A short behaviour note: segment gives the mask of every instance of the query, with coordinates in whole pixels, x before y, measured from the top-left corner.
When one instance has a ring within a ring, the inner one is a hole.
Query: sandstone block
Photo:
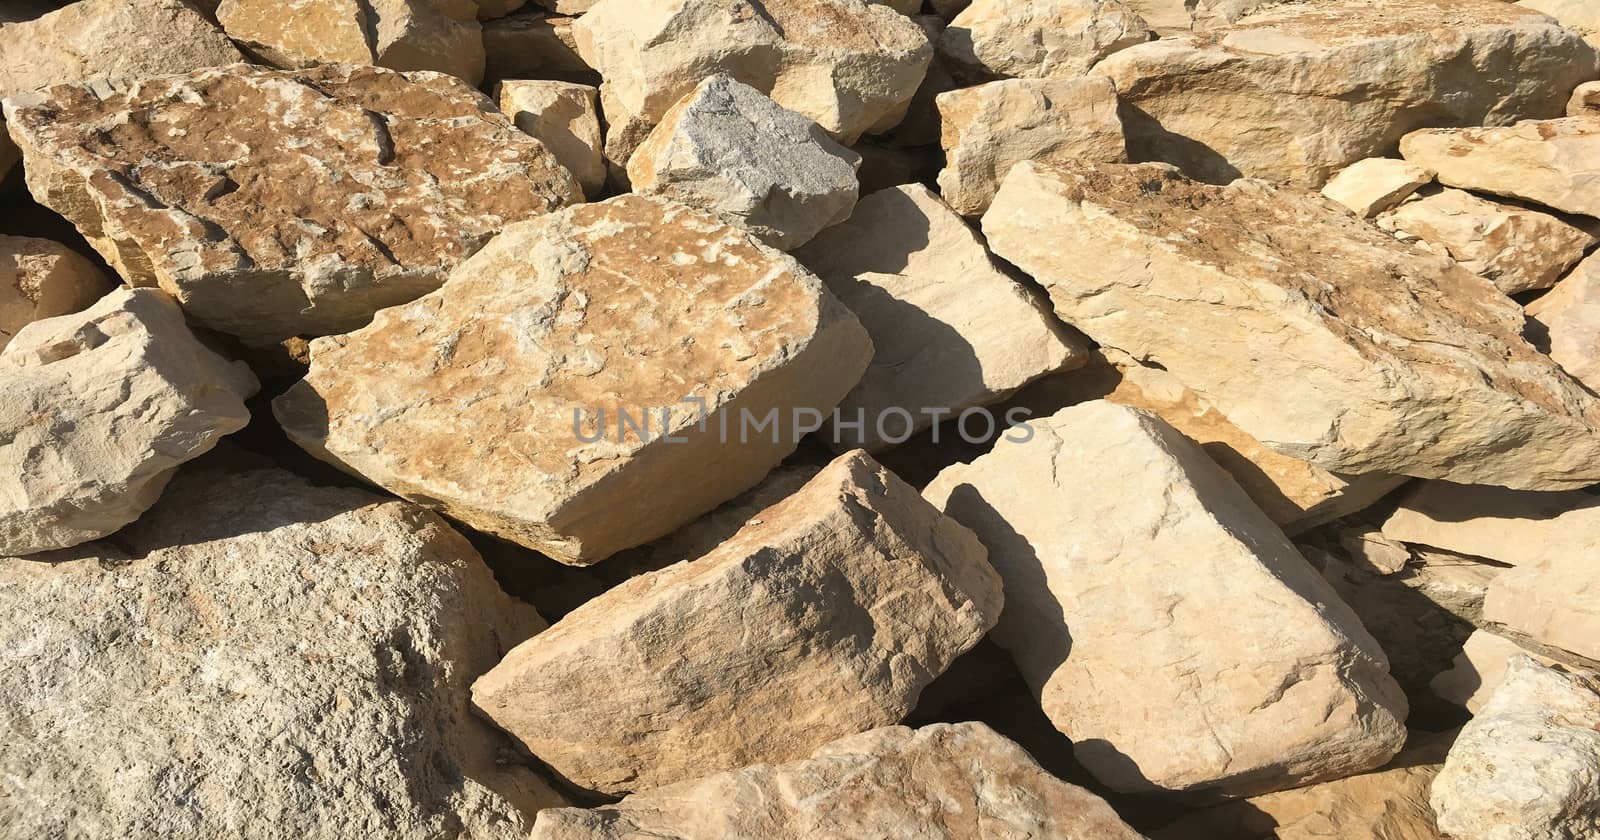
[[[1591,257],[1584,260],[1549,292],[1528,306],[1529,330],[1537,346],[1548,348],[1548,353],[1566,372],[1586,385],[1592,391],[1600,391],[1600,257]]]
[[[951,20],[939,43],[940,53],[956,67],[983,78],[1078,78],[1102,58],[1124,48],[1151,40],[1156,37],[1144,20],[1121,0],[975,0]]]
[[[288,10],[279,0],[221,0],[216,16],[229,36],[275,66],[286,69],[302,69],[330,63],[375,65],[403,71],[430,70],[455,76],[477,86],[483,79],[485,62],[478,3],[473,0],[301,0]]]
[[[1591,556],[1600,551],[1600,498],[1583,491],[1548,492],[1516,491],[1498,487],[1465,485],[1441,481],[1420,482],[1407,492],[1395,510],[1382,525],[1383,534],[1392,539],[1474,556],[1511,566],[1528,565],[1553,552]]]
[[[43,239],[0,235],[0,350],[22,328],[32,322],[85,309],[111,290],[113,285],[93,263],[61,244]]]
[[[1419,239],[1432,249],[1452,257],[1465,268],[1492,281],[1506,295],[1551,287],[1598,241],[1592,234],[1551,214],[1482,198],[1461,190],[1445,189],[1415,198],[1378,217],[1378,226],[1402,236]]]
[[[1366,158],[1340,170],[1321,190],[1322,195],[1343,205],[1364,218],[1370,218],[1395,206],[1424,186],[1433,181],[1433,174],[1430,170],[1405,161],[1388,158]]]
[[[519,129],[543,143],[561,164],[575,176],[589,198],[597,197],[605,186],[606,169],[602,153],[603,140],[598,109],[598,89],[591,86],[567,82],[538,80],[506,80],[499,85],[497,97],[500,108]]]
[[[1423,129],[1406,135],[1399,146],[1406,159],[1436,170],[1440,183],[1465,189],[1526,200],[1569,213],[1600,216],[1600,198],[1595,198],[1592,185],[1600,173],[1600,121],[1585,117],[1567,117],[1558,119],[1525,121],[1515,125],[1464,129]]]

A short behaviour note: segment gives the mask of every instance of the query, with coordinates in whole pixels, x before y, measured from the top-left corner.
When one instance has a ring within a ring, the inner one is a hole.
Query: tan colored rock
[[[1098,61],[1119,50],[1155,38],[1146,21],[1120,0],[975,0],[951,21],[939,43],[940,52],[953,66],[987,78],[1073,78],[1081,76]]]
[[[216,16],[229,36],[274,66],[286,69],[302,69],[330,63],[375,65],[403,71],[428,70],[456,76],[476,85],[483,80],[485,63],[478,4],[472,0],[294,0],[288,9],[281,0],[222,0]]]
[[[1432,181],[1434,176],[1430,170],[1405,161],[1388,158],[1366,158],[1339,171],[1321,190],[1322,195],[1343,205],[1364,218],[1370,218],[1392,208]]]
[[[825,837],[914,837],[932,840],[978,840],[1004,836],[1096,840],[1136,840],[1141,836],[1128,827],[1106,803],[1088,791],[1050,776],[1022,749],[981,723],[938,724],[921,728],[887,727],[840,739],[822,747],[808,758],[777,765],[762,764],[633,795],[616,804],[592,810],[570,808],[541,811],[532,840],[617,840],[640,837],[679,840],[714,836],[726,840],[814,840]]]
[[[9,840],[74,837],[261,838],[265,840],[346,840],[352,838],[521,840],[537,808],[566,804],[521,761],[503,761],[513,746],[469,709],[469,682],[490,667],[497,655],[543,627],[535,611],[506,597],[469,543],[436,516],[405,503],[352,489],[318,487],[276,468],[226,472],[194,464],[173,481],[160,504],[114,539],[28,560],[0,558],[0,740],[0,777],[8,780],[0,804],[0,836]]]
[[[853,144],[863,133],[887,131],[900,119],[923,78],[933,50],[921,26],[886,6],[851,0],[600,0],[573,25],[581,55],[604,77],[605,115],[613,125],[631,119],[652,125],[711,74],[724,73],[767,94],[780,105],[813,120],[842,143]],[[623,165],[627,158],[611,157]]]
[[[1483,619],[1489,625],[1529,639],[1538,644],[1593,661],[1600,661],[1600,576],[1595,573],[1593,551],[1584,552],[1551,545],[1535,560],[1498,574],[1489,586],[1484,600]]]
[[[1529,330],[1537,346],[1547,347],[1550,356],[1569,374],[1594,391],[1600,392],[1600,257],[1592,257],[1583,260],[1547,294],[1530,304],[1526,310],[1529,320]]]
[[[73,546],[117,532],[153,505],[179,465],[209,451],[221,437],[245,427],[250,418],[244,402],[259,386],[243,363],[231,363],[202,346],[189,331],[177,306],[160,291],[121,289],[110,294],[85,311],[34,322],[17,333],[0,353],[0,466],[0,555],[23,555]]]
[[[835,447],[880,450],[905,440],[918,431],[959,415],[967,408],[995,403],[1042,375],[1083,365],[1088,351],[1066,336],[1039,300],[995,266],[977,235],[936,194],[920,184],[888,189],[862,198],[850,220],[827,230],[796,254],[862,322],[874,342],[875,355],[862,380],[837,407],[847,424],[836,425],[829,438]]]
[[[1130,155],[1136,160],[1161,160],[1180,165],[1193,177],[1224,184],[1240,174],[1318,188],[1340,169],[1361,159],[1392,154],[1396,142],[1409,130],[1436,125],[1504,125],[1519,119],[1559,116],[1574,85],[1600,76],[1600,55],[1578,35],[1539,15],[1498,0],[1330,0],[1316,3],[1286,3],[1249,14],[1231,26],[1209,33],[1168,38],[1120,51],[1097,65],[1092,72],[1112,77],[1129,111],[1125,121]]]
[[[1432,787],[1431,802],[1442,831],[1456,840],[1532,840],[1593,837],[1600,833],[1600,675],[1587,671],[1566,672],[1542,666],[1520,655],[1509,662],[1505,678],[1476,716],[1463,727]]]
[[[1425,129],[1406,135],[1399,146],[1406,159],[1437,170],[1439,182],[1464,189],[1526,200],[1569,213],[1600,216],[1600,198],[1595,197],[1594,185],[1600,177],[1600,120],[1584,117],[1569,117],[1557,119],[1525,121],[1512,126],[1465,129]]]
[[[1376,219],[1379,226],[1405,238],[1415,238],[1458,261],[1463,267],[1492,281],[1503,293],[1510,294],[1548,288],[1584,256],[1585,251],[1599,240],[1588,232],[1553,215],[1515,205],[1489,200],[1458,189],[1442,189],[1405,202]]]
[[[978,534],[1005,583],[1006,607],[992,638],[1011,653],[1054,725],[1072,740],[1078,761],[1108,787],[1121,792],[1172,791],[1248,795],[1340,777],[1380,766],[1396,753],[1404,739],[1405,699],[1387,671],[1384,653],[1287,539],[1198,447],[1151,414],[1096,400],[1013,429],[992,451],[969,464],[948,468],[926,489],[925,496]]]
[[[765,94],[724,74],[707,78],[663,117],[627,162],[627,173],[634,192],[663,196],[706,211],[747,230],[766,243],[786,252],[807,243],[821,230],[849,218],[858,196],[859,155],[833,140],[815,121],[782,107]]]
[[[1187,180],[1169,167],[1079,164],[1052,168],[1024,162],[1013,169],[982,223],[991,249],[1047,287],[1059,316],[1100,343],[1161,366],[1211,402],[1241,429],[1276,450],[1341,474],[1390,473],[1534,489],[1577,488],[1600,480],[1600,403],[1523,340],[1521,308],[1484,280],[1444,259],[1404,245],[1320,196],[1247,179],[1222,188]]]
[[[1441,768],[1449,744],[1444,739],[1413,731],[1404,750],[1384,769],[1296,789],[1276,792],[1225,804],[1189,814],[1153,833],[1154,840],[1244,840],[1248,838],[1271,838],[1275,840],[1441,840],[1429,802],[1430,786]]]
[[[548,14],[540,10],[528,9],[506,17],[484,22],[482,34],[485,52],[485,78],[492,80],[554,79],[586,83],[598,81],[598,77],[579,55],[572,26],[576,18]]]
[[[1528,656],[1543,665],[1553,665],[1553,661],[1529,652],[1513,641],[1486,631],[1478,630],[1469,637],[1451,670],[1439,674],[1430,683],[1431,690],[1443,699],[1466,708],[1475,714],[1480,713],[1491,695],[1505,679],[1510,659],[1519,656]]]
[[[203,325],[258,343],[347,331],[366,324],[375,310],[403,303],[437,288],[449,271],[505,226],[582,198],[577,183],[543,146],[520,132],[484,97],[455,77],[337,64],[304,71],[275,71],[237,65],[141,82],[65,85],[5,100],[8,127],[25,152],[29,187],[38,201],[69,218],[129,285],[165,288]]]
[[[603,140],[598,110],[598,89],[591,86],[567,82],[540,80],[506,80],[499,85],[496,98],[501,109],[519,129],[542,142],[562,165],[574,174],[588,198],[598,197],[604,187],[606,172],[602,151]]]
[[[1600,43],[1600,9],[1586,0],[1518,0],[1518,6],[1548,15],[1559,21],[1562,25],[1581,33],[1592,43]]]
[[[1600,116],[1600,81],[1586,82],[1577,86],[1568,102],[1566,115],[1570,117],[1591,117]]]
[[[751,764],[795,761],[833,739],[897,722],[910,711],[923,687],[992,627],[1001,610],[1001,585],[975,536],[924,502],[912,489],[859,450],[842,456],[795,494],[759,515],[707,555],[629,580],[579,608],[510,654],[473,686],[476,707],[564,777],[585,788],[610,793],[645,790]]]
[[[1473,555],[1511,566],[1527,566],[1552,553],[1592,556],[1600,551],[1600,498],[1580,490],[1561,492],[1518,491],[1495,487],[1456,484],[1442,481],[1417,482],[1382,526],[1383,533],[1392,539]]]
[[[114,288],[110,280],[90,261],[63,245],[46,239],[0,235],[0,350],[22,328],[32,322],[85,309]]]
[[[1411,553],[1403,544],[1387,537],[1377,530],[1357,527],[1340,529],[1337,535],[1339,544],[1358,567],[1372,574],[1389,575],[1400,573],[1411,559]]]
[[[975,216],[986,211],[1002,179],[1015,164],[1025,161],[1051,163],[1078,160],[1121,162],[1127,159],[1115,88],[1103,77],[1002,80],[940,94],[936,99],[941,121],[941,142],[946,154],[946,166],[937,179],[944,199],[962,215]]]
[[[437,508],[468,525],[543,552],[563,562],[584,566],[669,533],[753,485],[793,450],[814,410],[813,428],[858,381],[873,351],[861,324],[797,262],[704,213],[658,198],[627,195],[513,226],[460,267],[441,290],[408,305],[381,311],[369,328],[313,342],[309,377],[276,401],[274,410],[292,438],[314,454],[397,494]]]
[[[590,10],[599,0],[535,0],[539,5],[543,6],[550,11],[560,15],[577,16]]]

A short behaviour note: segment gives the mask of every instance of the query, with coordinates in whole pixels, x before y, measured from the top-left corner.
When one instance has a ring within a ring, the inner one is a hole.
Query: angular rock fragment
[[[488,21],[483,24],[486,78],[493,81],[533,79],[553,79],[586,83],[598,81],[598,77],[578,53],[572,26],[577,18],[548,14],[539,10],[529,9],[506,17]]]
[[[767,94],[780,105],[812,119],[842,143],[853,144],[863,133],[887,131],[899,120],[923,78],[933,51],[921,26],[886,6],[851,0],[600,0],[573,25],[582,57],[604,76],[605,118],[614,125],[634,119],[650,127],[709,76],[722,72]],[[626,164],[624,157],[610,157],[615,163]]]
[[[1281,4],[1247,15],[1232,26],[1207,34],[1168,38],[1120,51],[1094,67],[1095,73],[1112,77],[1125,104],[1124,119],[1132,159],[1168,161],[1200,179],[1224,184],[1240,174],[1319,188],[1334,172],[1361,159],[1389,154],[1406,131],[1436,125],[1503,125],[1522,119],[1559,116],[1574,85],[1600,75],[1600,55],[1577,34],[1538,14],[1498,0],[1330,0],[1326,2]],[[1431,162],[1407,158],[1433,169]]]
[[[861,199],[849,220],[828,230],[796,254],[862,322],[874,342],[875,354],[865,376],[836,409],[851,427],[836,425],[830,439],[836,447],[881,450],[970,407],[994,403],[1042,375],[1083,365],[1088,352],[1067,337],[1040,302],[995,266],[978,237],[938,196],[920,184],[887,189]]]
[[[1005,583],[1006,607],[992,638],[1011,653],[1054,725],[1072,740],[1078,761],[1108,787],[1122,792],[1173,791],[1246,796],[1348,775],[1385,764],[1404,742],[1405,699],[1387,672],[1385,654],[1288,540],[1197,446],[1148,413],[1097,400],[1012,430],[987,456],[943,471],[924,495],[978,535]]]
[[[1383,534],[1392,539],[1485,558],[1509,566],[1529,565],[1554,552],[1593,557],[1600,549],[1600,498],[1584,491],[1548,492],[1518,491],[1495,487],[1456,484],[1442,481],[1417,482],[1382,526]]]
[[[1439,674],[1430,683],[1431,690],[1443,699],[1464,707],[1477,714],[1504,680],[1510,660],[1518,656],[1527,656],[1544,665],[1556,664],[1552,660],[1532,654],[1513,641],[1483,630],[1477,630],[1467,639],[1451,670]]]
[[[1405,161],[1388,158],[1368,158],[1350,165],[1331,178],[1321,190],[1322,195],[1343,205],[1364,218],[1370,218],[1393,207],[1433,180],[1433,174],[1430,170]]]
[[[1458,840],[1517,840],[1521,838],[1584,838],[1600,834],[1600,675],[1586,671],[1566,672],[1542,666],[1520,655],[1509,662],[1504,682],[1495,690],[1478,715],[1463,727],[1432,787],[1431,800],[1441,831]]]
[[[1575,88],[1568,102],[1566,115],[1570,117],[1585,116],[1589,117],[1600,116],[1600,81],[1584,83]]]
[[[1600,10],[1586,0],[1518,0],[1517,5],[1553,17],[1564,26],[1582,33],[1592,43],[1600,43]]]
[[[1551,214],[1486,199],[1461,190],[1445,189],[1413,199],[1378,217],[1378,226],[1400,235],[1419,239],[1435,250],[1449,255],[1465,268],[1492,281],[1506,295],[1550,287],[1598,241],[1595,236]]]
[[[1119,50],[1155,38],[1145,21],[1121,0],[975,0],[951,21],[939,42],[940,53],[954,66],[986,78],[1071,78],[1081,76],[1098,61]]]
[[[0,802],[0,835],[8,838],[164,836],[194,838],[248,835],[273,840],[330,840],[378,835],[405,840],[458,836],[500,840],[524,838],[535,809],[565,804],[529,769],[498,760],[511,745],[470,712],[468,685],[497,655],[543,627],[533,610],[506,597],[467,541],[426,510],[361,491],[313,486],[286,472],[270,469],[224,475],[212,470],[184,471],[159,505],[115,540],[25,560],[0,558],[0,740],[0,774],[8,783]]]
[[[1522,339],[1521,309],[1486,281],[1444,259],[1401,244],[1320,196],[1245,179],[1223,188],[1186,180],[1170,167],[1078,164],[1051,168],[1024,162],[1013,169],[982,222],[990,248],[1046,286],[1059,316],[1100,343],[1162,367],[1212,403],[1242,430],[1278,451],[1345,474],[1390,473],[1532,489],[1569,489],[1600,481],[1600,403]]]
[[[1340,545],[1359,568],[1370,574],[1391,575],[1402,571],[1411,558],[1411,553],[1404,545],[1385,536],[1379,531],[1353,527],[1339,530],[1337,536]]]
[[[821,230],[849,217],[858,197],[857,169],[861,156],[836,142],[813,120],[782,107],[760,91],[724,75],[709,77],[665,115],[628,161],[627,173],[634,192],[661,195],[709,212],[751,231],[757,238],[781,250],[791,250],[807,242]]]
[[[842,456],[788,499],[768,509],[703,557],[632,579],[575,610],[545,632],[514,650],[473,687],[476,706],[566,778],[585,788],[610,793],[644,790],[750,764],[800,759],[830,740],[899,721],[911,710],[921,689],[992,627],[1001,610],[1001,585],[975,536],[920,499],[914,490],[860,451]]]
[[[1529,332],[1536,346],[1547,348],[1550,356],[1569,374],[1584,384],[1592,391],[1600,392],[1600,256],[1591,256],[1581,262],[1547,294],[1530,304],[1526,310],[1529,320]]]
[[[139,82],[65,85],[5,100],[8,127],[25,152],[29,188],[40,202],[69,218],[128,284],[167,289],[201,324],[258,343],[347,331],[365,324],[375,310],[409,301],[437,287],[452,268],[505,226],[582,198],[577,184],[541,144],[516,130],[487,99],[458,79],[437,74],[404,74],[372,67],[332,65],[290,73],[240,65]]]
[[[567,82],[538,80],[507,80],[500,84],[497,97],[500,108],[519,129],[542,142],[562,165],[575,176],[589,198],[597,197],[604,187],[606,172],[602,151],[603,140],[598,110],[598,90],[591,86]]]
[[[1592,186],[1600,175],[1600,120],[1584,117],[1567,117],[1558,119],[1525,121],[1511,126],[1459,129],[1428,129],[1412,132],[1402,139],[1400,149],[1406,159],[1435,170],[1441,183],[1465,189],[1526,200],[1569,213],[1600,216],[1600,200]]]
[[[809,419],[813,428],[858,381],[873,351],[860,323],[796,262],[703,213],[660,198],[627,195],[512,226],[457,270],[443,289],[410,304],[381,311],[371,325],[348,335],[314,341],[308,378],[275,401],[275,412],[292,438],[314,454],[397,494],[440,509],[456,519],[571,564],[585,565],[667,534],[753,485],[793,450]]]
[[[1127,159],[1115,88],[1103,77],[1003,80],[943,93],[936,100],[941,120],[941,142],[946,154],[946,168],[937,176],[941,193],[950,206],[970,217],[986,211],[1002,179],[1017,162],[1029,161],[1048,163],[1084,160],[1121,163]]]
[[[593,810],[566,808],[540,812],[532,840],[618,840],[639,837],[679,840],[704,837],[792,840],[913,836],[941,840],[976,840],[987,837],[1081,838],[1085,840],[1135,840],[1140,837],[1102,800],[1083,789],[1054,778],[1038,766],[1026,752],[981,723],[933,724],[919,729],[888,727],[843,738],[817,749],[811,757],[776,765],[761,764],[633,795],[616,804]]]
[[[281,0],[222,0],[215,14],[229,36],[275,66],[286,69],[302,69],[332,63],[375,65],[402,71],[425,70],[447,73],[477,85],[484,78],[484,47],[478,18],[479,4],[473,0],[299,0],[287,10]]]
[[[1484,598],[1483,619],[1488,625],[1527,638],[1540,645],[1600,663],[1600,576],[1595,573],[1593,549],[1584,552],[1553,546],[1532,562],[1502,572],[1490,583]]]
[[[38,320],[79,311],[89,306],[112,289],[112,284],[92,262],[61,244],[44,239],[0,235],[0,350],[24,326]]]
[[[200,344],[190,333],[177,306],[160,291],[120,289],[82,312],[34,322],[15,335],[0,353],[0,463],[0,555],[22,555],[77,545],[112,533],[136,519],[155,502],[179,465],[210,450],[221,437],[245,427],[250,417],[243,400],[254,394],[259,384],[243,363],[230,363]]]

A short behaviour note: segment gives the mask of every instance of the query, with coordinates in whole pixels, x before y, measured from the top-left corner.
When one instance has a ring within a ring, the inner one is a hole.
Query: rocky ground
[[[2,0],[0,31],[0,840],[283,838],[626,840],[1597,840],[1600,819],[1600,3],[1572,0]]]

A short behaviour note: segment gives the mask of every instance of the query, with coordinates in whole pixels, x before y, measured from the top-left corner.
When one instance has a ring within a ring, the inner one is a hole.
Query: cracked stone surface
[[[251,0],[222,0],[215,14],[229,36],[275,66],[287,69],[309,68],[319,64],[340,63],[375,65],[401,71],[426,70],[452,74],[476,86],[484,79],[485,53],[479,21],[480,4],[472,0]]]
[[[34,321],[83,310],[112,290],[112,284],[102,271],[87,259],[63,245],[47,239],[0,235],[0,350],[23,327]]]
[[[1525,121],[1511,126],[1459,129],[1424,129],[1406,135],[1400,144],[1401,153],[1408,160],[1435,170],[1441,183],[1463,189],[1526,200],[1568,213],[1600,216],[1600,201],[1592,187],[1600,175],[1600,121],[1589,117],[1566,117],[1558,119]]]
[[[1418,239],[1434,250],[1451,256],[1463,267],[1492,281],[1503,292],[1509,295],[1552,287],[1598,240],[1589,232],[1555,215],[1530,208],[1494,201],[1458,189],[1443,189],[1420,195],[1377,217],[1377,225],[1402,237]]]
[[[1083,76],[1096,62],[1121,49],[1150,40],[1154,35],[1144,19],[1121,0],[973,0],[945,29],[938,46],[943,57],[955,67],[986,78],[1073,78]]]

